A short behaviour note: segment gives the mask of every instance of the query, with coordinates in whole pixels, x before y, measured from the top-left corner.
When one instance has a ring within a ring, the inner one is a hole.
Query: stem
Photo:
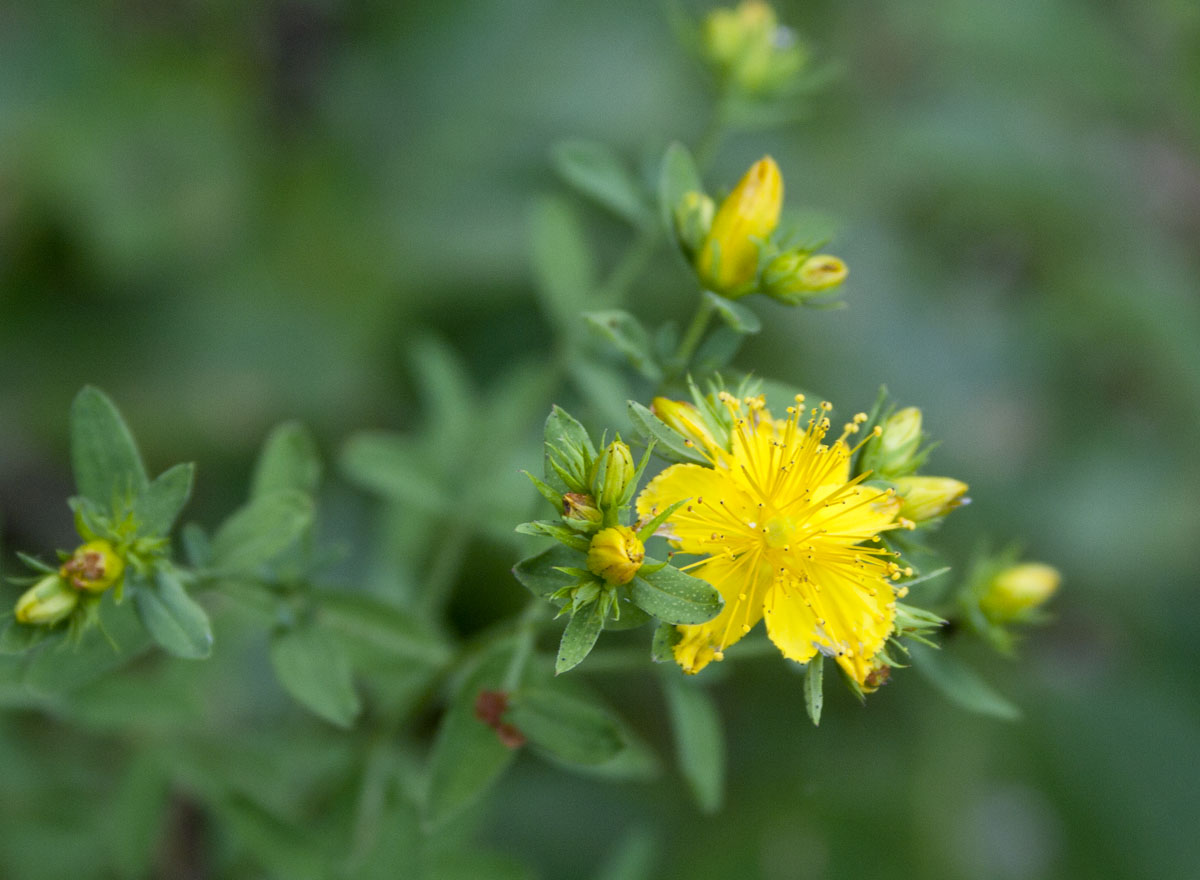
[[[715,311],[714,305],[707,296],[701,295],[697,309],[672,359],[672,367],[667,378],[668,380],[677,378],[685,373],[708,327],[710,321]]]
[[[615,304],[621,301],[631,285],[642,274],[650,260],[657,251],[662,231],[658,222],[653,222],[640,232],[627,248],[625,252],[598,290],[600,297]]]

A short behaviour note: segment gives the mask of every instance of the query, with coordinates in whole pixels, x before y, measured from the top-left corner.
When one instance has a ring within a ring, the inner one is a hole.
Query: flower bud
[[[87,542],[77,548],[71,558],[61,566],[59,574],[77,589],[97,593],[103,592],[117,582],[123,574],[124,562],[108,541],[101,539]]]
[[[697,191],[688,191],[674,208],[673,215],[678,240],[689,257],[693,256],[699,249],[708,235],[714,218],[715,205],[712,199],[705,194]]]
[[[624,584],[631,581],[643,563],[645,553],[643,545],[633,530],[625,526],[614,526],[601,531],[592,538],[587,555],[587,566],[590,571],[611,583]]]
[[[704,52],[709,61],[737,88],[751,94],[761,94],[775,90],[800,71],[806,59],[804,50],[797,44],[794,33],[789,29],[779,25],[773,8],[760,0],[744,0],[735,8],[715,9],[705,20],[703,38]]]
[[[717,210],[708,235],[696,259],[696,268],[702,282],[712,291],[731,298],[736,298],[750,292],[757,273],[760,241],[770,235],[778,224],[783,195],[783,181],[779,168],[772,158],[766,156],[753,165]]]
[[[1061,575],[1054,567],[1041,563],[1024,563],[1004,569],[993,577],[986,587],[980,602],[980,608],[989,619],[998,623],[1019,619],[1027,612],[1044,604],[1057,590],[1061,581]]]
[[[600,485],[596,487],[599,507],[606,511],[618,508],[627,502],[634,489],[634,480],[637,470],[628,444],[616,439],[607,447],[602,455],[599,475]]]
[[[585,530],[593,526],[600,526],[603,516],[594,498],[590,495],[579,493],[567,493],[562,497],[563,507],[563,519],[573,526]]]
[[[74,610],[79,601],[79,593],[67,583],[57,574],[51,574],[39,581],[18,599],[14,611],[15,619],[23,624],[52,626],[69,616]]]
[[[680,433],[693,444],[706,449],[716,448],[720,445],[701,417],[696,407],[688,402],[671,400],[663,397],[655,397],[651,403],[651,410],[657,418]]]
[[[967,484],[952,478],[929,476],[908,476],[898,478],[893,481],[901,498],[900,518],[917,522],[921,522],[941,516],[963,503],[965,494],[968,488]]]
[[[771,261],[763,272],[763,289],[769,296],[791,305],[802,304],[807,298],[840,285],[848,275],[848,269],[842,260],[834,256],[822,254],[811,255],[803,251],[789,251],[781,254]]]

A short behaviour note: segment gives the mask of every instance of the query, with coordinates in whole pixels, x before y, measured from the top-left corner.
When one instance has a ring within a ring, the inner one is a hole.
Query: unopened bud
[[[63,620],[73,612],[79,601],[79,593],[68,584],[57,574],[51,574],[39,581],[19,598],[14,609],[15,620],[25,624],[51,626]]]
[[[918,522],[930,520],[943,515],[964,503],[964,497],[968,488],[967,484],[952,478],[931,476],[908,476],[898,478],[893,481],[901,498],[900,518]]]
[[[783,196],[783,180],[777,164],[768,156],[755,163],[716,211],[709,234],[697,256],[696,267],[702,282],[712,291],[731,298],[736,298],[752,291],[757,272],[760,242],[768,237],[778,225]]]
[[[763,274],[763,287],[765,292],[773,298],[791,305],[802,304],[805,300],[839,285],[848,275],[846,264],[838,257],[823,254],[811,255],[803,251],[788,251],[779,255],[769,263]]]
[[[599,506],[604,511],[618,509],[628,501],[634,490],[634,480],[637,470],[629,446],[620,440],[614,440],[603,452],[598,477],[599,485],[595,487]]]
[[[708,195],[697,191],[688,191],[674,208],[673,215],[678,240],[689,257],[693,256],[699,249],[710,232],[715,212],[715,203]]]
[[[100,539],[87,542],[77,548],[71,558],[60,567],[59,574],[77,589],[97,593],[102,592],[112,586],[121,578],[124,568],[124,562],[108,541]]]
[[[980,608],[992,622],[1005,622],[1019,619],[1027,612],[1044,604],[1057,590],[1061,581],[1061,575],[1054,567],[1041,563],[1024,563],[1001,570],[988,584],[980,601]]]
[[[562,497],[563,507],[563,518],[570,524],[576,527],[584,529],[602,524],[603,515],[594,498],[590,495],[579,493],[567,493]]]
[[[792,31],[778,24],[775,11],[763,0],[744,0],[735,8],[716,9],[704,20],[704,50],[709,61],[736,87],[752,95],[774,91],[801,70],[806,59],[805,52],[798,44]]]
[[[601,531],[592,538],[587,555],[587,565],[589,570],[611,583],[624,584],[633,579],[643,562],[645,553],[643,545],[633,530],[625,526],[614,526]]]
[[[694,445],[710,449],[719,445],[716,439],[703,420],[697,408],[689,402],[671,400],[663,397],[655,397],[651,403],[651,410],[657,418],[681,434]]]

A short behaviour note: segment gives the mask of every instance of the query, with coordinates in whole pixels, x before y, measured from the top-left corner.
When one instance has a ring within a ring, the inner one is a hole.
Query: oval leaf
[[[701,809],[707,813],[717,812],[723,799],[725,773],[725,749],[723,728],[715,705],[709,694],[699,686],[684,680],[677,670],[668,670],[662,677],[665,694],[673,729],[679,767]]]
[[[599,764],[614,758],[625,746],[619,725],[604,707],[583,698],[546,689],[520,691],[514,695],[511,706],[504,719],[515,725],[533,744],[553,757],[566,763],[589,765]]]
[[[556,170],[563,179],[594,200],[635,225],[645,222],[647,210],[638,184],[615,151],[606,144],[581,140],[567,140],[555,144],[551,152],[552,161]]]
[[[155,574],[153,581],[140,583],[134,598],[139,617],[149,633],[164,650],[178,657],[189,659],[202,659],[210,656],[213,638],[207,613],[187,593],[179,579],[170,571],[160,568]]]
[[[310,497],[294,489],[257,497],[232,514],[222,525],[211,540],[211,564],[216,569],[233,572],[252,571],[285,549],[311,525],[314,515],[313,503]]]
[[[348,660],[338,644],[323,631],[315,626],[304,624],[293,629],[278,631],[273,635],[270,647],[270,659],[278,680],[292,697],[319,716],[341,727],[350,727],[360,710],[360,701],[353,685],[352,671]]]
[[[174,465],[151,482],[136,500],[134,510],[141,535],[159,537],[169,533],[176,519],[189,499],[192,491],[195,467],[192,463]]]
[[[322,467],[315,440],[307,428],[298,422],[285,422],[275,427],[267,437],[256,464],[251,491],[252,498],[280,491],[292,489],[311,495],[315,494],[321,479]]]
[[[716,616],[722,609],[724,601],[716,589],[706,582],[686,574],[669,565],[648,575],[635,577],[632,582],[632,594],[634,602],[645,611],[665,623],[676,624],[697,624],[706,622]],[[646,564],[655,564],[648,557]]]
[[[635,369],[652,382],[658,382],[662,376],[662,370],[655,361],[650,343],[649,334],[635,316],[623,310],[615,309],[583,313],[583,317],[595,334],[609,343]]]
[[[514,567],[513,575],[538,598],[546,599],[554,592],[572,582],[572,577],[558,570],[559,567],[581,567],[586,561],[582,553],[562,545],[556,545],[534,556],[524,560]]]
[[[71,459],[78,493],[108,510],[116,498],[139,496],[148,486],[147,474],[132,434],[113,402],[99,389],[88,386],[79,391],[72,404],[70,415]]]
[[[579,664],[592,650],[604,625],[603,618],[594,604],[575,613],[568,622],[561,639],[555,666],[555,675],[565,672]]]
[[[806,711],[814,726],[818,726],[823,708],[823,654],[817,653],[806,665],[805,674],[804,691]]]

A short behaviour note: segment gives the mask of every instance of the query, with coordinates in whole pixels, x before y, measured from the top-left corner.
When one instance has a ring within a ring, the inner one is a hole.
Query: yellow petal
[[[840,492],[825,492],[825,505],[814,511],[807,523],[813,530],[822,529],[829,535],[829,540],[838,539],[836,543],[844,545],[848,541],[867,541],[893,524],[900,509],[900,499],[881,490],[866,487],[856,486]],[[823,538],[817,537],[818,543]]]
[[[769,569],[764,570],[757,553],[735,558],[727,556],[713,557],[688,573],[710,583],[725,598],[725,607],[716,618],[700,625],[681,625],[677,627],[682,637],[674,650],[675,659],[686,673],[697,673],[713,660],[720,660],[725,649],[738,641],[756,625],[763,615],[763,598],[766,586],[770,581]]]
[[[737,526],[737,518],[744,522],[750,517],[751,502],[729,477],[728,472],[721,468],[711,468],[694,464],[676,464],[663,471],[648,484],[636,501],[639,518],[648,519],[680,500],[687,499],[689,503],[672,515],[668,523],[666,535],[685,552],[699,554],[714,552],[714,534],[720,535]],[[725,510],[731,511],[736,519],[730,519]]]

